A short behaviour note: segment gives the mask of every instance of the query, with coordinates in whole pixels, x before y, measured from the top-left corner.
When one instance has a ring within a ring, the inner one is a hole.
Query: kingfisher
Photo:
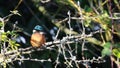
[[[33,35],[32,33],[30,42],[32,46],[36,48],[40,48],[41,46],[45,44],[46,41],[45,37],[45,33],[42,27],[43,26],[36,25],[33,30]]]

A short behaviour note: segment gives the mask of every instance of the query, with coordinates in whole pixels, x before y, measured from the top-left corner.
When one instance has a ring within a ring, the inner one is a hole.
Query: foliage
[[[1,49],[0,50],[1,50],[1,54],[0,55],[3,56],[5,56],[6,57],[2,58],[2,56],[0,62],[1,64],[1,66],[2,64],[4,68],[6,68],[6,62],[11,62],[11,60],[8,60],[10,59],[6,56],[4,55],[6,54],[4,53],[15,50],[18,50],[19,45],[20,46],[17,42],[16,44],[15,38],[17,37],[17,35],[15,30],[9,31],[9,30],[5,32],[5,31],[4,27],[7,22],[6,20],[10,18],[8,18],[4,19],[6,18],[1,18],[1,23],[0,21],[1,26],[0,33],[0,45]],[[12,13],[9,15],[7,16],[10,17],[15,14],[18,14],[16,13]],[[11,10],[11,12],[12,12],[12,11]],[[14,28],[13,27],[13,29],[14,29]],[[7,59],[4,59],[5,58]]]

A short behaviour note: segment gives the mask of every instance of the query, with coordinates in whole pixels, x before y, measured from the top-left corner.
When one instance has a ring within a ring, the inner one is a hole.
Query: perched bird
[[[33,35],[32,33],[30,42],[33,47],[38,48],[42,46],[44,43],[45,45],[46,39],[45,38],[45,34],[42,27],[38,25],[36,25],[33,30]]]

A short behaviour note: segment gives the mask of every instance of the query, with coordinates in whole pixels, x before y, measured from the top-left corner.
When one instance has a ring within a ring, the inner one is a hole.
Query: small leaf
[[[3,25],[3,24],[0,20],[0,29]]]
[[[104,48],[102,51],[102,55],[103,57],[106,56],[110,56],[111,54],[111,50],[108,48]]]
[[[91,20],[89,17],[85,17],[85,19],[86,19],[84,23],[85,27],[86,27],[90,26]]]
[[[91,38],[86,38],[86,40],[94,44],[99,45],[103,45],[101,44],[102,42],[95,38],[89,37]]]
[[[9,31],[5,32],[8,34],[11,34],[11,32]]]
[[[18,49],[18,46],[21,46],[15,42],[17,41],[11,40],[9,40],[9,43],[12,50],[14,50]]]
[[[111,32],[107,30],[106,31],[105,36],[107,41],[110,41],[112,38]]]
[[[16,43],[15,46],[20,46],[20,45]]]
[[[2,33],[1,38],[2,38],[2,42],[3,41],[7,40],[7,36],[6,33]]]
[[[89,19],[85,20],[84,24],[86,28],[87,27],[90,26],[91,21],[92,20]]]
[[[113,52],[113,56],[114,55],[118,58],[120,58],[120,49],[113,49],[112,54]]]
[[[106,42],[103,47],[104,47],[104,48],[101,53],[102,53],[103,58],[105,56],[110,56],[111,54],[111,48],[110,50],[111,43],[110,42]]]
[[[108,42],[106,43],[105,43],[103,47],[106,48],[108,48],[109,49],[111,45],[111,44],[112,43]]]

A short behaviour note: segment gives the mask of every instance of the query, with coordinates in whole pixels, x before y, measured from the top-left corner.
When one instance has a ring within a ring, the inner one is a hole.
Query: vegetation
[[[63,67],[68,68],[90,68],[88,67],[95,68],[95,67],[102,68],[115,68],[120,67],[120,31],[120,1],[118,0],[6,0],[8,1],[1,0],[0,3],[0,51],[1,49],[0,58],[0,67],[9,68],[14,68],[12,67],[19,68],[59,68]],[[41,25],[44,29],[46,33],[46,40],[47,40],[44,46],[40,48],[33,48],[30,43],[30,37],[32,33],[32,31],[35,25]]]

